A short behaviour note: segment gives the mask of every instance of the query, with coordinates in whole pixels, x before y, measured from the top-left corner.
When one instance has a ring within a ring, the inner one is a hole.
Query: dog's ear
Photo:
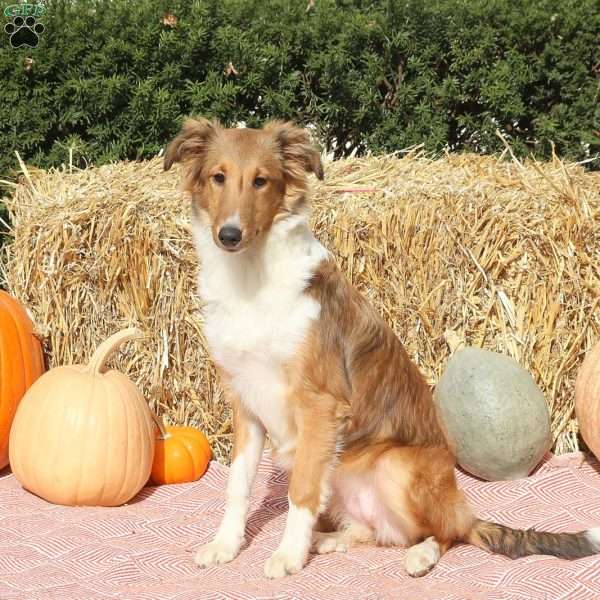
[[[167,147],[164,156],[164,170],[169,170],[174,162],[186,162],[192,160],[197,160],[201,161],[207,150],[209,144],[221,128],[221,126],[218,121],[211,121],[203,118],[197,119],[189,118],[184,121],[181,132],[177,135]]]
[[[307,173],[313,172],[319,180],[323,180],[324,174],[320,153],[317,147],[313,144],[307,131],[297,127],[291,122],[275,121],[268,122],[263,129],[272,134],[280,150],[283,159],[284,169],[289,178],[296,181],[301,181]]]

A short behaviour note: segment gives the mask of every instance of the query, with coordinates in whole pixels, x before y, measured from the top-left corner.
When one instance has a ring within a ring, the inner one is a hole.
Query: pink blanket
[[[193,550],[212,537],[223,512],[227,468],[213,462],[206,476],[194,484],[145,488],[130,504],[117,508],[69,508],[50,504],[22,490],[12,474],[5,471],[0,477],[0,599],[5,600],[98,599],[194,600],[208,598],[245,598],[352,599],[469,599],[474,598],[596,600],[600,599],[600,556],[569,562],[550,557],[534,556],[514,561],[466,545],[452,548],[433,571],[422,579],[411,579],[403,571],[404,549],[357,547],[344,554],[313,556],[301,574],[281,580],[269,581],[262,576],[263,563],[276,546],[283,529],[287,501],[286,482],[265,455],[257,479],[247,534],[249,545],[232,564],[200,571],[193,563]],[[532,527],[554,531],[573,531],[600,525],[600,465],[578,453],[551,458],[530,478],[511,482],[485,483],[459,473],[460,482],[480,516],[518,527]]]

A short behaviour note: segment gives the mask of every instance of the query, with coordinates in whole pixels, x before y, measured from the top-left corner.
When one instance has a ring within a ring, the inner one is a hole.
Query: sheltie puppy
[[[267,433],[276,460],[289,474],[289,509],[281,544],[265,564],[265,576],[275,578],[301,571],[309,553],[343,551],[356,542],[407,546],[405,568],[412,577],[426,574],[456,541],[513,557],[542,553],[573,559],[600,552],[600,528],[572,534],[516,530],[476,518],[457,484],[454,471],[455,455],[442,425],[428,385],[391,329],[367,302],[346,280],[329,253],[314,236],[309,228],[307,182],[310,173],[323,180],[322,161],[307,132],[287,122],[272,121],[260,129],[228,129],[204,119],[189,119],[165,152],[164,167],[168,170],[175,161],[184,163],[184,189],[191,193],[194,238],[201,261],[198,290],[204,303],[205,333],[227,399],[233,407],[234,443],[225,514],[213,541],[198,549],[196,564],[207,566],[234,560],[243,543],[251,489]]]

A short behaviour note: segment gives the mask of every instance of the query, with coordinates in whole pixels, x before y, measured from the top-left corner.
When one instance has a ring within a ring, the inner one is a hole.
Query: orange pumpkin
[[[145,485],[150,474],[154,454],[155,434],[151,411],[138,388],[126,375],[115,370],[106,370],[105,363],[118,347],[128,340],[139,338],[141,334],[132,327],[110,337],[97,348],[88,365],[72,365],[53,368],[40,377],[26,393],[17,410],[10,434],[10,461],[13,472],[23,487],[49,501],[57,504],[99,506],[115,506],[127,502]]]
[[[26,391],[44,371],[44,363],[41,344],[33,332],[33,325],[25,310],[19,302],[4,291],[0,291],[0,470],[9,463],[8,452],[9,433],[18,404]]]
[[[575,409],[581,434],[587,445],[596,457],[600,459],[600,342],[588,352],[578,374],[575,385]]]
[[[192,482],[200,478],[205,472],[212,457],[212,453],[207,439],[201,431],[192,427],[172,426],[165,427],[158,418],[154,416],[158,431],[155,448],[155,454],[151,474],[151,482],[158,485],[167,484]]]

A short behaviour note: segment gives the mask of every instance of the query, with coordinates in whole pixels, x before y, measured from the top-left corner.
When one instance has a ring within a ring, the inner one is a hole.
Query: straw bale
[[[432,159],[415,151],[405,155],[356,158],[326,163],[326,182],[314,186],[313,220],[318,237],[331,249],[351,281],[374,303],[404,342],[408,351],[433,385],[453,350],[466,343],[511,355],[530,371],[547,397],[557,453],[578,449],[577,427],[573,412],[573,383],[584,354],[600,337],[600,175],[556,159],[545,164],[463,154]],[[115,366],[128,372],[141,387],[150,404],[170,422],[200,425],[210,438],[217,457],[226,462],[230,451],[231,421],[205,347],[195,281],[198,266],[189,231],[189,200],[179,189],[180,171],[162,172],[160,158],[145,162],[126,162],[81,170],[66,168],[49,172],[26,170],[6,202],[12,217],[14,241],[4,249],[4,276],[8,289],[29,307],[44,342],[50,366],[87,360],[100,341],[120,328],[134,323],[147,334],[144,340],[129,344],[113,362]]]

